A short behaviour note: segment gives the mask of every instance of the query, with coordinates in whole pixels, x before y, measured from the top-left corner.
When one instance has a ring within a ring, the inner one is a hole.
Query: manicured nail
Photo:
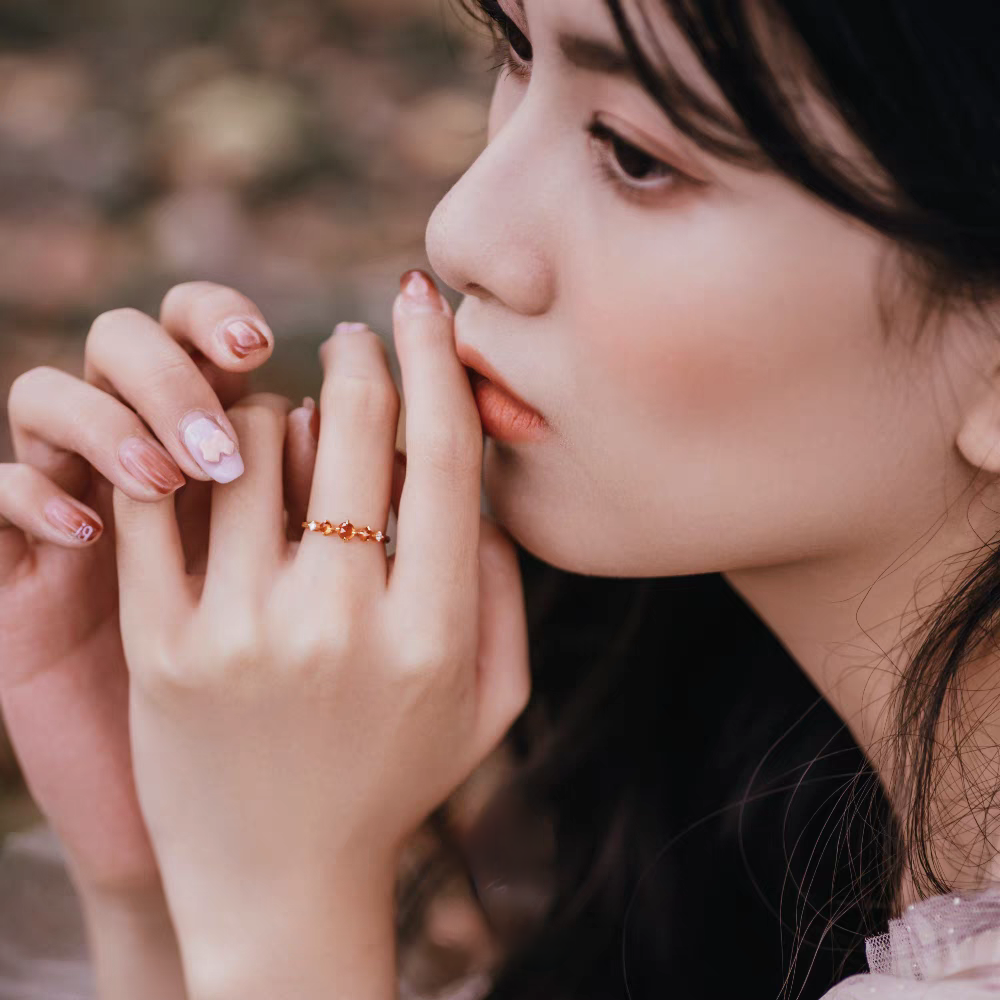
[[[244,464],[235,443],[215,421],[206,416],[197,415],[181,427],[182,438],[195,461],[214,481],[221,483],[229,483],[239,477],[244,471]]]
[[[44,508],[44,513],[48,521],[66,534],[83,542],[87,542],[99,535],[103,529],[103,525],[90,514],[62,497],[54,497],[48,501]]]
[[[170,494],[185,484],[185,480],[180,470],[166,451],[159,449],[143,438],[133,435],[123,441],[118,452],[119,461],[135,478],[164,495]]]
[[[346,333],[361,332],[368,329],[368,325],[360,322],[342,322],[335,325],[334,333]]]
[[[259,327],[256,321],[245,319],[233,320],[225,325],[221,332],[223,343],[237,358],[244,359],[252,353],[266,348],[269,343],[268,338]]]
[[[413,311],[431,311],[449,315],[451,310],[449,305],[426,274],[419,269],[415,269],[402,274],[400,288],[402,297],[401,301],[406,308]]]

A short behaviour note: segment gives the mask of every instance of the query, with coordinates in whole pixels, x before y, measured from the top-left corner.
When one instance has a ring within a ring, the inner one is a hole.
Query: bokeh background
[[[17,374],[44,363],[82,376],[84,339],[94,318],[108,309],[131,305],[155,317],[165,291],[180,280],[207,279],[233,285],[258,303],[276,334],[276,351],[252,385],[299,399],[319,392],[318,346],[339,320],[365,320],[391,344],[391,305],[404,269],[427,266],[423,232],[435,204],[483,148],[492,75],[487,33],[461,13],[457,0],[0,0],[0,393],[0,462],[14,458],[6,418],[6,395]],[[38,820],[0,722],[0,836]],[[475,933],[462,906],[449,904],[447,892],[437,913],[426,915],[447,943]],[[428,985],[465,967],[453,950],[421,951],[415,978]]]
[[[391,305],[404,269],[429,266],[423,245],[426,223],[436,203],[484,147],[491,78],[487,38],[453,0],[0,0],[0,394],[0,462],[14,458],[5,414],[7,393],[17,374],[44,363],[82,376],[84,340],[91,323],[104,310],[130,305],[156,317],[165,291],[180,280],[207,279],[229,284],[250,296],[262,309],[276,335],[276,351],[252,384],[299,400],[320,390],[317,348],[339,320],[365,320],[391,344]],[[9,783],[14,763],[8,748],[0,748],[0,765]]]

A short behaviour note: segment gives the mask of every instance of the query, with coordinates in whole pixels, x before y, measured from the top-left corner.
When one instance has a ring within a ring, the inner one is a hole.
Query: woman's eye
[[[663,187],[664,179],[670,187],[682,177],[680,171],[628,142],[601,122],[593,121],[586,130],[604,149],[614,163],[602,162],[602,171],[609,180],[636,193]]]
[[[531,43],[515,23],[505,12],[497,0],[479,0],[482,10],[499,28],[500,37],[494,36],[495,49],[494,56],[499,56],[499,66],[521,77],[526,74],[533,57],[533,51]]]

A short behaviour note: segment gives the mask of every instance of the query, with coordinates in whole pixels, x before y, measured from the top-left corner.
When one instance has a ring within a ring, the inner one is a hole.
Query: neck
[[[912,775],[900,775],[903,745],[895,717],[896,696],[923,635],[916,630],[934,617],[938,603],[983,554],[983,543],[993,532],[977,525],[966,502],[948,506],[956,515],[942,525],[902,527],[887,543],[785,565],[724,572],[724,577],[771,630],[843,720],[877,771],[904,831],[910,819]],[[995,825],[993,800],[1000,742],[1000,726],[986,722],[1000,690],[1000,655],[994,654],[965,665],[957,678],[964,697],[953,705],[946,700],[940,720],[932,810],[934,839],[928,846],[944,885],[955,890],[977,888],[1000,878],[1000,853],[989,848]],[[914,872],[905,866],[896,905],[901,908],[922,896]],[[951,724],[961,722],[957,736]]]

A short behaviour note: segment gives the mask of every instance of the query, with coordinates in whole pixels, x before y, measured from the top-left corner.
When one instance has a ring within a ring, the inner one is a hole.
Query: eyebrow
[[[610,46],[601,40],[573,34],[560,34],[557,38],[558,49],[568,63],[583,71],[626,79],[635,79],[636,75],[633,65],[623,50]],[[524,0],[514,0],[515,5],[524,18]]]

